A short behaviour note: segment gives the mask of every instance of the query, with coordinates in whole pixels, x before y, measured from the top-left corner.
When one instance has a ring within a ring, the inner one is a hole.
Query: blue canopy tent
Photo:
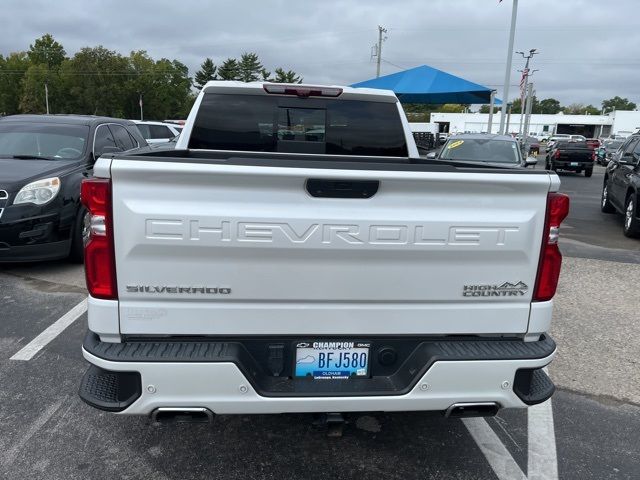
[[[449,103],[472,104],[485,104],[490,103],[491,89],[426,65],[425,65],[373,79],[353,84],[350,86],[392,90],[402,103],[442,104]],[[494,104],[498,106],[502,103],[499,99],[494,99]]]

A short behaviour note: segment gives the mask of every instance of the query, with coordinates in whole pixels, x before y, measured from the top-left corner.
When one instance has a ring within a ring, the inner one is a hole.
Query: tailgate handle
[[[326,179],[307,179],[306,184],[306,190],[311,196],[321,198],[370,198],[377,193],[380,181],[376,180]]]

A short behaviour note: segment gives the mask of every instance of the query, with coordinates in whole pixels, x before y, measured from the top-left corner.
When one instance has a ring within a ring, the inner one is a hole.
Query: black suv
[[[72,115],[17,115],[0,118],[0,262],[46,260],[70,257],[76,261],[83,261],[83,235],[87,230],[87,220],[84,208],[80,203],[80,183],[83,178],[92,174],[94,161],[103,153],[128,150],[147,145],[134,123],[126,120],[104,117]]]
[[[624,226],[624,234],[629,237],[640,237],[640,135],[633,135],[627,139],[623,145],[616,151],[606,169],[602,193],[601,206],[602,212],[609,213],[619,212],[625,215]]]

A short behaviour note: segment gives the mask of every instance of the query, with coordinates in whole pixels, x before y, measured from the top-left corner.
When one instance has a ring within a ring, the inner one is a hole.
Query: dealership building
[[[536,136],[546,136],[558,133],[583,135],[588,138],[608,136],[612,134],[627,135],[636,132],[640,129],[640,111],[614,111],[604,115],[565,115],[561,113],[557,114],[531,114],[528,134]],[[486,133],[488,129],[489,114],[473,113],[441,113],[433,112],[431,116],[431,122],[439,124],[439,132],[458,133]],[[519,133],[521,115],[511,113],[507,132],[514,133]],[[500,122],[500,114],[493,114],[492,133],[497,133]]]

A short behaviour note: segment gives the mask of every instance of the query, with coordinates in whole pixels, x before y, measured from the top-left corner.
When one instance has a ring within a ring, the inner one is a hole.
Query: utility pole
[[[382,45],[383,41],[385,41],[387,37],[385,36],[383,39],[383,33],[387,33],[387,29],[379,25],[378,26],[378,30],[379,36],[377,45],[375,47],[376,51],[375,56],[377,57],[377,61],[376,78],[380,76]]]
[[[45,94],[46,108],[46,112],[48,116],[50,113],[49,107],[48,88],[48,80],[49,79],[45,80],[45,86],[44,84],[45,90]]]
[[[140,118],[141,122],[142,121],[144,120],[143,115],[143,96],[142,92],[140,92],[139,97],[140,116]]]
[[[529,129],[531,112],[532,108],[534,90],[533,92],[533,83],[529,83],[528,86],[527,99],[526,108],[525,112],[526,112],[523,135],[521,137],[521,149],[525,145],[524,138],[528,135]]]
[[[505,73],[505,77],[503,91],[504,92],[502,100],[503,102],[503,106],[501,110],[501,115],[499,133],[504,134],[506,133],[505,126],[505,108],[508,104],[509,100],[509,91],[510,77],[512,65],[513,47],[514,42],[518,0],[513,0],[512,14],[507,56],[507,61]]]
[[[522,57],[526,59],[525,68],[521,71],[523,75],[524,85],[521,80],[521,113],[520,118],[519,133],[521,136],[521,144],[522,142],[522,133],[523,117],[525,113],[525,96],[527,91],[528,81],[529,76],[533,74],[529,70],[529,64],[532,57],[537,54],[536,49],[530,49],[528,56],[523,52],[515,52],[522,55]]]
[[[509,127],[511,114],[512,104],[513,103],[509,103],[505,106],[507,107],[507,116],[505,129],[503,134],[505,135],[508,134]]]
[[[493,113],[496,90],[492,90],[490,96],[490,105],[489,109],[490,109],[488,121],[488,124],[487,133],[490,134],[492,133]]]

